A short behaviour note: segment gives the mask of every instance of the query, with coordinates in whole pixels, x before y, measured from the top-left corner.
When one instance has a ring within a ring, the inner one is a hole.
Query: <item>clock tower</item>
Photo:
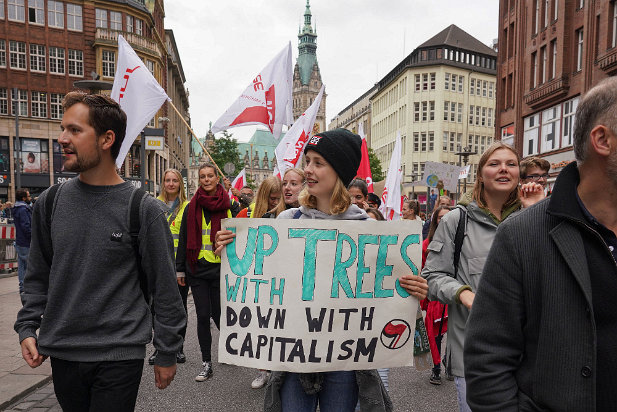
[[[309,0],[307,0],[304,16],[304,25],[300,27],[298,36],[299,42],[298,49],[299,53],[294,70],[292,95],[293,99],[293,114],[295,120],[311,105],[318,94],[322,86],[322,81],[316,56],[317,42],[316,44],[317,35],[311,24],[312,17]],[[320,106],[316,118],[313,130],[313,133],[322,132],[326,130],[326,100],[327,96],[324,90]]]

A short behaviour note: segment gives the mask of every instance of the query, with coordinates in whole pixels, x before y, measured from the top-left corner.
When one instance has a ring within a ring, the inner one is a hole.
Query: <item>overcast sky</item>
[[[455,24],[488,46],[497,36],[498,1],[494,0],[355,0],[351,1],[331,0],[311,0],[312,23],[317,30],[317,58],[327,95],[326,110],[327,124],[343,109],[369,89],[415,48],[451,24]],[[214,123],[235,100],[265,65],[291,40],[294,65],[298,54],[298,28],[303,22],[306,0],[174,0],[166,2],[165,28],[174,32],[190,94],[189,101],[193,128],[200,137],[207,133],[210,121]],[[237,127],[229,130],[240,141],[248,140],[255,127]]]

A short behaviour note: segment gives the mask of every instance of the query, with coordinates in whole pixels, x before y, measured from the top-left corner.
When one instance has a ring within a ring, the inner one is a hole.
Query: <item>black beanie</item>
[[[313,150],[321,155],[333,168],[346,188],[356,175],[361,161],[361,149],[362,141],[360,137],[346,129],[339,128],[332,130],[320,133],[310,138],[304,151],[305,155],[308,150]]]

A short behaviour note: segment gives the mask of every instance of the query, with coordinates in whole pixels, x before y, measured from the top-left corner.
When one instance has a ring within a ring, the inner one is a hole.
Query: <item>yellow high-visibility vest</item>
[[[213,250],[213,246],[210,238],[211,228],[211,221],[207,223],[206,222],[203,212],[202,213],[202,244],[201,249],[198,256],[198,259],[204,259],[209,262],[214,263],[221,263],[221,258],[215,255]],[[228,208],[227,213],[227,217],[230,218],[232,217],[231,211]]]

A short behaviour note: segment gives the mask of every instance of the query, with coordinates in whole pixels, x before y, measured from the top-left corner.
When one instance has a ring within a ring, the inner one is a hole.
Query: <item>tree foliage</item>
[[[386,177],[383,174],[381,163],[377,156],[372,148],[368,148],[368,153],[371,172],[373,182],[377,182],[382,180]]]
[[[233,179],[236,174],[240,172],[244,166],[244,164],[240,157],[237,140],[231,134],[224,130],[223,137],[213,139],[214,143],[209,150],[213,161],[218,165],[222,171],[226,163],[232,163],[235,167],[235,171],[229,175]]]

